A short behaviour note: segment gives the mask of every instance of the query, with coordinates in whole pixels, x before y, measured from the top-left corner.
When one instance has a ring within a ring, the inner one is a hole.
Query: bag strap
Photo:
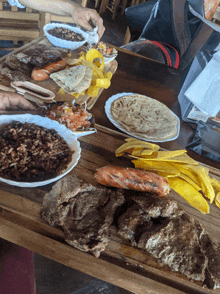
[[[179,54],[177,50],[172,46],[163,42],[151,41],[154,45],[160,48],[164,54],[166,58],[167,64],[168,65],[172,67],[177,68],[179,67]],[[166,48],[166,46],[172,49],[172,51],[173,49],[176,55],[175,62],[174,66],[172,63],[170,55]]]
[[[186,0],[171,0],[172,2],[172,6],[173,14],[172,12],[173,18],[173,24],[176,36],[177,41],[179,45],[179,54],[181,58],[182,56],[188,47],[191,41],[191,38],[189,29],[187,21],[186,8],[185,10],[186,4]]]
[[[180,64],[179,68],[180,70],[184,70],[194,58],[199,50],[201,49],[209,38],[212,33],[213,33],[214,29],[204,23],[202,23],[197,31],[196,36],[195,34],[194,38],[188,47],[184,54],[180,60]]]
[[[173,16],[173,25],[175,30],[176,38],[178,42],[180,50],[180,70],[184,70],[194,58],[199,50],[203,47],[208,39],[211,35],[214,30],[210,27],[201,21],[201,23],[196,32],[192,38],[189,35],[189,30],[187,18],[187,10],[185,6],[189,4],[184,0],[172,0]],[[205,0],[203,0],[203,6]]]

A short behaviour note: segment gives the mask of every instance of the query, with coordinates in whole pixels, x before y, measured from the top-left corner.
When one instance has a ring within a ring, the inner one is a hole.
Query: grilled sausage
[[[111,166],[104,166],[106,167],[99,168],[95,174],[94,179],[101,184],[107,186],[112,186],[125,189],[129,189],[133,190],[144,191],[151,193],[155,193],[161,196],[167,196],[170,191],[170,187],[168,181],[163,177],[156,174],[139,169],[131,168],[127,168]]]
[[[66,66],[66,61],[62,59],[60,60],[47,65],[43,68],[37,68],[33,69],[31,76],[32,79],[36,81],[43,81],[49,79],[51,73],[64,69]]]

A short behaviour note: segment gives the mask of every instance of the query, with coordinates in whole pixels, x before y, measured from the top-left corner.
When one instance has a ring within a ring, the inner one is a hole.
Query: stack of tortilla
[[[90,67],[83,65],[77,65],[60,71],[52,74],[50,76],[66,93],[71,94],[75,93],[79,93],[79,94],[88,89],[91,83],[92,77],[92,70]]]
[[[167,106],[156,100],[152,98],[143,95],[135,94],[133,95],[126,95],[119,98],[113,101],[111,105],[111,114],[114,119],[127,131],[131,134],[137,137],[153,141],[158,142],[174,139],[178,135],[179,129],[179,120],[174,114]]]

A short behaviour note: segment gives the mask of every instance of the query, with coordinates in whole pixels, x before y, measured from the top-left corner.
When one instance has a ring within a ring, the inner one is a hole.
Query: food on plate
[[[106,166],[98,169],[94,175],[94,179],[101,184],[107,186],[113,186],[119,188],[129,189],[149,192],[150,193],[157,194],[160,196],[166,196],[170,193],[170,188],[167,180],[161,176],[157,175],[157,174],[138,169],[122,167],[110,166]]]
[[[53,36],[64,40],[80,42],[85,40],[85,39],[82,35],[71,30],[67,28],[59,27],[54,27],[54,28],[47,31],[49,34]]]
[[[127,138],[125,143],[116,150],[115,154],[117,157],[125,155],[129,157],[137,168],[155,172],[168,180],[170,187],[182,197],[191,205],[203,213],[209,213],[209,206],[207,200],[211,203],[215,202],[216,206],[220,206],[219,202],[220,182],[216,179],[210,177],[208,168],[201,165],[186,154],[186,150],[164,151],[159,151],[159,146],[132,138]]]
[[[85,91],[79,92],[83,89],[78,89],[78,92],[73,93],[74,97],[77,98],[81,95],[87,94],[90,97],[95,97],[97,96],[100,89],[102,88],[106,89],[110,86],[111,82],[112,74],[110,71],[106,72],[104,70],[104,58],[100,52],[98,50],[94,49],[90,49],[87,53],[83,52],[80,53],[80,57],[78,59],[72,58],[68,58],[66,59],[68,66],[71,66],[71,68],[81,65],[88,67],[92,70],[92,78],[88,87]],[[67,91],[61,87],[60,91],[58,91],[62,94],[63,94]]]
[[[36,81],[42,81],[46,80],[50,78],[50,74],[61,70],[65,68],[66,66],[66,61],[63,59],[62,59],[55,62],[51,63],[47,65],[43,68],[34,68],[31,74],[31,78]]]
[[[116,49],[112,48],[108,46],[104,43],[101,41],[97,43],[98,44],[92,46],[92,48],[97,49],[102,55],[110,57],[112,54],[116,54],[117,53]]]
[[[220,255],[219,251],[220,247],[219,243],[212,239],[198,221],[178,207],[176,202],[162,197],[152,197],[150,194],[147,198],[139,192],[131,196],[133,203],[118,219],[118,233],[124,238],[130,241],[132,246],[136,246],[147,251],[150,255],[154,256],[159,263],[165,265],[169,266],[172,271],[180,273],[184,275],[191,280],[199,282],[204,286],[213,289],[220,287]]]
[[[80,93],[89,88],[92,78],[92,70],[88,66],[82,65],[76,65],[78,66],[71,67],[52,74],[50,76],[66,93],[71,94],[76,93]]]
[[[11,54],[6,57],[0,70],[1,74],[2,74],[10,78],[11,81],[27,81],[31,79],[31,73],[34,68],[41,68],[66,56],[69,52],[69,50],[46,45],[42,44],[36,44],[25,50],[16,54]]]
[[[80,250],[87,252],[91,251],[97,258],[109,243],[112,233],[130,242],[131,245],[146,251],[152,257],[155,265],[167,271],[168,267],[172,271],[185,276],[191,281],[198,282],[205,287],[213,289],[220,287],[220,256],[219,243],[212,239],[200,224],[199,222],[178,207],[177,203],[168,197],[163,197],[140,191],[101,187],[96,187],[90,184],[84,182],[78,178],[69,175],[58,181],[53,187],[51,191],[44,196],[41,211],[41,218],[51,226],[63,229],[65,241],[72,246]]]
[[[135,136],[139,136],[145,139],[155,141],[165,141],[173,138],[178,135],[179,122],[177,118],[173,113],[167,106],[160,102],[155,99],[142,95],[135,94],[133,95],[126,95],[119,98],[112,102],[111,107],[111,114],[114,120],[121,124],[124,129]]]
[[[51,119],[63,124],[68,128],[73,131],[77,131],[81,130],[85,131],[90,129],[92,125],[91,117],[92,117],[90,113],[82,106],[77,106],[72,104],[68,102],[63,102],[65,103],[61,103],[53,104],[46,112],[46,116]]]
[[[124,195],[119,191],[113,191],[104,187],[99,188],[83,182],[76,177],[68,176],[57,182],[49,193],[45,195],[42,206],[41,212],[41,216],[46,222],[55,227],[59,226],[64,231],[65,237],[65,241],[76,248],[86,252],[91,251],[97,258],[108,244],[110,235],[110,226],[112,223],[116,209],[124,203]]]
[[[72,153],[68,145],[62,137],[53,129],[50,130],[32,123],[21,123],[17,121],[12,121],[14,122],[3,125],[0,130],[0,148],[1,152],[0,157],[0,176],[6,179],[25,182],[35,182],[52,178],[60,174],[67,166],[71,159]]]

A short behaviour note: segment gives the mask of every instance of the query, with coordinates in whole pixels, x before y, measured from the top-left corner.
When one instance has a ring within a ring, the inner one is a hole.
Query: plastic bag
[[[199,121],[197,125],[197,128],[196,133],[192,141],[185,147],[190,150],[191,150],[204,157],[220,163],[220,126],[219,129],[214,129],[209,123],[205,123],[201,121]]]

